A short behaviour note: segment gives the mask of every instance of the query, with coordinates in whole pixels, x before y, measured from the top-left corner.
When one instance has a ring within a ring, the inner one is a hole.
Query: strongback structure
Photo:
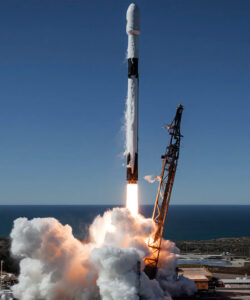
[[[157,268],[160,252],[162,237],[166,218],[170,201],[172,189],[175,177],[176,170],[178,162],[180,147],[181,136],[180,128],[183,109],[183,105],[179,105],[177,109],[175,117],[171,124],[167,127],[170,137],[170,141],[165,154],[161,156],[162,160],[162,168],[159,185],[158,191],[156,199],[152,218],[156,224],[156,230],[153,236],[149,240],[148,245],[151,249],[152,252],[150,256],[144,259],[146,264],[145,271],[149,278],[151,279],[155,278],[157,272]]]

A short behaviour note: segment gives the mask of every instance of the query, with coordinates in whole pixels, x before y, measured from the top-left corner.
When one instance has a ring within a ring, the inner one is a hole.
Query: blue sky
[[[125,105],[127,82],[127,67],[125,57],[127,43],[125,14],[130,1],[121,0],[93,1],[12,0],[0,2],[0,85],[0,204],[120,204],[124,203],[125,171],[121,157],[124,142],[121,130]],[[161,167],[160,157],[168,143],[168,136],[161,127],[163,123],[171,121],[180,102],[184,105],[182,128],[184,136],[171,204],[250,204],[249,198],[250,160],[249,156],[250,140],[250,98],[250,37],[250,1],[208,0],[162,0],[148,1],[138,0],[141,13],[140,60],[139,64],[140,82],[139,131],[139,167],[141,203],[154,203],[157,185],[144,182],[143,176],[149,174],[159,175]]]

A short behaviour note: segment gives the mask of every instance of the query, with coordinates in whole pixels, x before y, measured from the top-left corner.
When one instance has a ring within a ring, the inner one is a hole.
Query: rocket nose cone
[[[139,34],[140,30],[140,14],[138,6],[134,3],[131,3],[128,8],[126,16],[127,22],[126,31],[128,35],[130,33],[135,34]]]

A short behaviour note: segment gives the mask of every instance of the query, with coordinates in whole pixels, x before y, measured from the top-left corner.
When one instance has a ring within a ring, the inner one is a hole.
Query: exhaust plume
[[[12,243],[11,248],[12,254],[21,258],[20,267],[19,283],[13,286],[13,292],[15,297],[21,300],[35,300],[39,299],[54,300],[92,300],[96,299],[111,300],[139,300],[139,296],[149,300],[162,300],[168,297],[184,293],[191,294],[196,290],[193,282],[183,277],[176,280],[175,270],[177,266],[177,258],[178,250],[172,242],[163,240],[160,261],[160,268],[156,280],[150,280],[143,271],[144,267],[143,258],[150,253],[146,241],[156,228],[152,219],[147,219],[140,215],[133,216],[127,208],[116,208],[106,212],[101,216],[97,216],[89,228],[89,241],[84,243],[76,239],[72,233],[72,228],[68,225],[63,225],[57,220],[53,218],[37,218],[30,220],[26,218],[19,218],[14,221],[14,226],[11,233]]]
[[[126,208],[130,211],[133,216],[136,216],[138,213],[139,208],[138,193],[138,184],[127,184],[126,199]]]

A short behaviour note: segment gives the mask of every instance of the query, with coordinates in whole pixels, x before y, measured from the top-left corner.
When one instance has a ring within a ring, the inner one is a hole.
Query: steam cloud
[[[159,176],[147,175],[143,177],[145,178],[144,179],[150,183],[154,183],[155,181],[159,181],[160,179],[160,177]]]
[[[13,286],[14,296],[21,300],[35,300],[39,299],[54,300],[92,300],[96,299],[111,300],[138,300],[139,296],[144,300],[166,299],[185,293],[189,295],[195,292],[195,283],[183,277],[176,279],[177,256],[179,251],[172,242],[163,240],[162,245],[162,250],[160,258],[160,266],[156,280],[150,280],[143,271],[144,267],[142,258],[151,253],[144,241],[155,231],[154,222],[139,215],[134,218],[126,208],[115,208],[112,210],[105,212],[103,216],[97,216],[89,229],[89,242],[81,242],[72,235],[72,228],[68,225],[63,225],[57,220],[53,218],[37,218],[30,220],[23,218],[16,219],[11,234],[12,241],[11,250],[14,255],[21,257],[19,283]]]

